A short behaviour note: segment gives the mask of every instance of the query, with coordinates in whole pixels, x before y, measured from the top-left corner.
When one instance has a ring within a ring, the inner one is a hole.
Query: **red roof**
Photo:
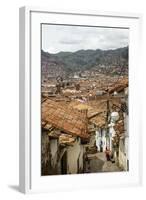
[[[42,121],[50,124],[56,128],[57,128],[72,135],[77,136],[84,138],[89,138],[87,124],[88,126],[87,120],[87,116],[85,112],[80,112],[70,108],[69,106],[63,106],[56,102],[48,99],[42,103]]]

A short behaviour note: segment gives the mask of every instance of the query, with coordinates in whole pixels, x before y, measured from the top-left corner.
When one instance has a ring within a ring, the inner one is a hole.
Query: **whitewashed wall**
[[[55,168],[55,166],[57,163],[57,157],[58,143],[57,139],[51,139],[50,142],[50,152],[52,157],[51,158],[51,163],[53,168]]]
[[[54,192],[47,194],[43,194],[23,195],[18,192],[18,173],[19,169],[18,167],[19,153],[18,148],[19,142],[18,138],[19,132],[18,128],[19,124],[18,91],[19,83],[18,79],[19,73],[18,59],[19,59],[19,44],[19,33],[18,29],[19,25],[18,20],[18,11],[19,7],[25,5],[49,7],[51,9],[58,10],[62,9],[87,10],[112,11],[119,12],[134,12],[141,13],[145,14],[146,7],[145,4],[145,0],[127,0],[109,0],[111,1],[104,0],[100,1],[96,0],[89,1],[91,0],[60,0],[62,1],[54,0],[28,0],[30,1],[24,0],[6,0],[1,2],[1,10],[0,14],[1,24],[2,29],[1,30],[1,66],[6,66],[1,68],[1,77],[0,81],[1,89],[1,93],[5,98],[0,98],[1,112],[1,116],[0,121],[2,122],[0,132],[4,133],[6,128],[8,124],[7,120],[8,112],[13,113],[13,117],[9,121],[9,127],[11,127],[11,133],[8,141],[8,134],[1,134],[1,142],[0,149],[2,159],[4,164],[1,165],[1,174],[0,183],[1,187],[0,194],[1,199],[30,200],[42,199],[45,200],[52,199],[56,200],[60,199],[64,200],[70,198],[70,200],[73,200],[77,198],[81,199],[84,198],[84,200],[92,199],[113,200],[113,194],[118,197],[118,200],[133,198],[133,200],[141,199],[145,199],[146,183],[146,173],[144,169],[143,177],[144,179],[143,186],[139,187],[119,188],[121,189],[116,188],[108,189],[89,190],[81,191],[79,190],[68,193],[70,195],[68,196],[66,191],[58,192]],[[146,42],[146,36],[143,39],[143,66],[146,66],[146,61],[144,58]],[[143,29],[143,35],[146,35],[146,15],[144,15],[143,20],[144,20]],[[146,80],[144,77],[146,73],[142,73],[142,84],[144,87],[146,84]],[[143,105],[145,105],[144,109],[146,109],[146,94],[144,91],[143,96]],[[6,88],[9,88],[10,82],[13,89],[8,92]],[[143,163],[145,169],[146,167],[146,156],[144,156],[144,161]],[[145,122],[145,111],[142,115]],[[11,162],[11,170],[7,170],[10,164]],[[146,152],[146,146],[145,144],[143,152]],[[6,143],[2,141],[7,141],[7,146],[10,148],[6,148]],[[9,81],[6,81],[6,76],[3,75],[6,74]],[[144,141],[146,141],[146,136],[144,133]],[[5,53],[9,50],[10,52],[9,54]],[[144,126],[145,131],[146,133],[146,127]],[[5,153],[2,152],[5,148]],[[10,101],[10,96],[11,97],[11,104]]]
[[[83,164],[83,148],[81,144],[80,146],[80,139],[76,140],[76,141],[73,146],[68,147],[67,152],[67,159],[68,167],[67,165],[68,171],[68,173],[71,174],[76,174],[78,171],[78,164],[77,166],[78,158],[79,158],[80,167],[83,167],[82,162]],[[80,159],[79,157],[80,154]]]
[[[127,158],[125,152],[125,146],[124,142],[123,144],[124,140],[120,140],[119,149],[119,165],[122,169],[127,170]]]
[[[96,137],[95,135],[96,141],[96,145],[98,149],[99,152],[100,150],[100,144],[102,140],[103,151],[107,150],[106,149],[106,136],[105,138],[106,134],[106,130],[104,129],[102,129],[102,137],[100,137],[101,133],[101,129],[100,129],[96,131]]]

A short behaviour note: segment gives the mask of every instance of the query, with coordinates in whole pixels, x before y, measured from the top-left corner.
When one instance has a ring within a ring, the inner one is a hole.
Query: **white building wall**
[[[57,157],[58,143],[57,139],[51,139],[50,142],[50,146],[51,160],[51,164],[53,168],[54,168],[57,163]]]
[[[124,128],[125,130],[124,137],[122,141],[124,141],[124,145],[123,148],[120,148],[121,147],[121,143],[120,142],[119,152],[119,164],[125,169],[123,170],[128,170],[128,166],[129,154],[129,128],[128,126],[129,122],[129,118],[127,114],[125,112],[124,115]]]
[[[124,115],[124,122],[125,136],[125,151],[127,158],[128,161],[129,159],[129,125],[128,127],[129,123],[129,118],[127,114],[125,112]]]
[[[70,174],[74,174],[78,173],[78,157],[79,159],[79,168],[83,169],[83,147],[84,146],[80,145],[80,139],[76,140],[76,141],[73,146],[69,146],[67,150],[67,164],[68,162],[67,166],[68,164],[67,168],[68,172],[66,173]]]
[[[106,130],[104,129],[102,130],[103,134],[103,139],[102,137],[103,145],[103,151],[107,150],[106,149]]]
[[[97,129],[99,130],[96,130],[95,138],[96,142],[96,146],[97,146],[99,152],[101,149],[101,141],[102,143],[103,151],[107,150],[106,149],[106,130],[104,129],[102,129],[102,138],[101,135],[101,129]]]
[[[116,133],[113,126],[112,125],[109,129],[109,142],[108,147],[110,150],[111,152],[113,150],[112,143],[112,137],[114,137]]]
[[[83,170],[83,158],[84,154],[83,156],[84,152],[84,146],[82,145],[80,145],[80,149],[79,162],[79,171],[82,172]]]
[[[124,145],[124,139],[122,139],[120,140],[119,149],[119,166],[126,171],[127,169],[127,158],[125,152],[125,145],[124,147],[125,143]]]
[[[89,145],[91,146],[95,146],[94,145],[96,141],[96,138],[94,133],[92,136],[91,134],[90,141]]]

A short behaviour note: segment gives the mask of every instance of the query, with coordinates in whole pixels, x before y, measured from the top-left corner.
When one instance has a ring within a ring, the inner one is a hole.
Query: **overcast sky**
[[[52,53],[57,53],[61,51],[69,51],[74,52],[81,49],[104,49],[102,50],[114,49],[127,46],[128,45],[129,35],[129,30],[127,29],[111,28],[89,27],[73,26],[51,25],[43,24],[42,27],[42,49],[47,52]]]

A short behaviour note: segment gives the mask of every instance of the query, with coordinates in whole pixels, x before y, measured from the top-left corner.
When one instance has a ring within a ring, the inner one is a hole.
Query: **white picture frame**
[[[20,146],[19,150],[20,154],[19,160],[20,170],[19,179],[20,177],[20,191],[24,193],[44,192],[53,191],[66,191],[74,189],[96,189],[106,187],[118,187],[140,185],[142,181],[142,160],[141,156],[142,152],[142,135],[140,127],[140,108],[137,102],[139,102],[140,92],[140,75],[139,71],[141,70],[140,60],[141,26],[142,17],[140,14],[122,13],[103,12],[95,11],[50,11],[49,9],[43,8],[24,7],[20,9],[20,86]],[[40,123],[40,78],[41,74],[40,69],[40,23],[68,24],[100,26],[119,27],[126,27],[130,29],[129,60],[129,90],[130,94],[129,101],[129,133],[130,137],[129,152],[129,163],[130,168],[128,172],[108,173],[89,174],[61,176],[49,176],[41,177],[40,172],[41,160],[40,153],[40,130],[41,132]]]

